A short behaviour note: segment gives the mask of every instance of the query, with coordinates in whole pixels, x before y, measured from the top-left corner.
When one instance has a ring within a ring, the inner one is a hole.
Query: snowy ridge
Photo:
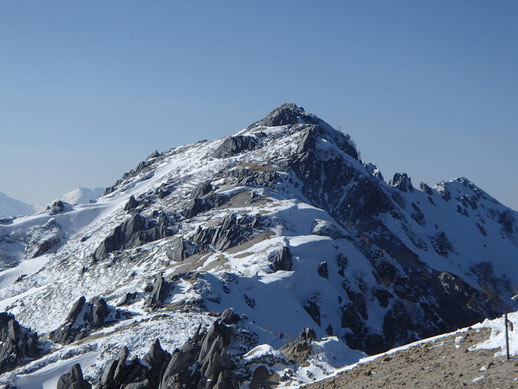
[[[342,363],[351,363],[365,353],[374,354],[411,341],[466,326],[509,309],[513,302],[509,299],[518,283],[518,213],[504,206],[464,178],[416,189],[405,174],[397,174],[387,185],[375,165],[362,163],[350,137],[333,129],[325,122],[293,105],[285,105],[232,137],[179,147],[163,153],[154,153],[125,175],[95,203],[71,205],[0,224],[0,309],[13,314],[18,322],[42,335],[50,333],[64,323],[75,301],[84,296],[88,301],[101,296],[111,308],[122,305],[133,317],[106,326],[78,342],[67,345],[52,344],[49,354],[0,378],[21,384],[18,376],[25,372],[37,376],[38,370],[62,360],[95,352],[97,360],[83,359],[83,373],[93,383],[98,383],[107,364],[126,345],[131,355],[143,356],[158,336],[164,349],[170,352],[194,335],[199,324],[206,329],[228,306],[247,318],[244,326],[255,335],[241,361],[258,352],[278,356],[280,346],[297,338],[302,328],[313,328],[316,334],[306,371],[283,365],[267,367],[285,377],[282,386],[330,375]],[[252,377],[240,376],[239,384],[248,385]]]

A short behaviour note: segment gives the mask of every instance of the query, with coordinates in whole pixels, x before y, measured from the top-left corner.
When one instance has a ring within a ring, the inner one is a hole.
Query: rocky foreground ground
[[[477,388],[518,388],[518,359],[513,359],[506,361],[505,357],[493,357],[497,350],[478,350],[470,351],[471,347],[486,340],[490,334],[488,329],[480,330],[469,329],[467,332],[438,339],[434,341],[417,345],[393,354],[382,356],[370,362],[362,363],[350,370],[340,373],[335,377],[305,386],[306,389],[352,388],[356,389],[365,388],[458,388],[464,387]]]

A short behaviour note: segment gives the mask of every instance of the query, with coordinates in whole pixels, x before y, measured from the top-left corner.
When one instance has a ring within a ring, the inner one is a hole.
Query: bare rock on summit
[[[320,125],[325,123],[315,115],[305,112],[304,108],[300,107],[293,103],[286,103],[273,110],[263,119],[254,123],[248,127],[249,129],[260,126],[272,127],[277,126],[282,126],[300,124],[309,124]]]
[[[412,185],[410,177],[405,173],[395,173],[393,179],[389,181],[389,185],[394,187],[398,189],[403,192],[413,192],[414,190],[413,186]]]

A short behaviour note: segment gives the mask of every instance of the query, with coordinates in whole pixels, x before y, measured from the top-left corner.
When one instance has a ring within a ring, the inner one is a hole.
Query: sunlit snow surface
[[[491,335],[488,340],[472,347],[473,350],[480,349],[498,349],[494,356],[506,356],[505,341],[505,336],[504,317],[493,320],[487,320],[478,325],[474,326],[474,328],[487,328],[491,329]],[[508,319],[511,323],[508,330],[509,342],[509,349],[510,355],[515,357],[518,356],[518,312],[513,312],[508,314]]]
[[[114,192],[99,198],[96,203],[77,205],[70,211],[53,215],[44,212],[0,225],[0,309],[13,313],[21,324],[43,334],[55,329],[63,323],[73,303],[83,295],[88,299],[101,295],[112,307],[128,292],[142,291],[158,274],[173,275],[189,269],[190,261],[176,262],[167,259],[166,250],[169,242],[167,238],[129,250],[113,262],[109,259],[93,265],[91,254],[114,228],[131,216],[123,209],[130,197],[151,193],[167,182],[174,188],[171,195],[150,205],[145,211],[147,216],[154,211],[180,209],[184,201],[199,183],[214,180],[218,172],[228,172],[238,165],[255,166],[269,160],[274,168],[297,150],[301,134],[284,127],[263,127],[265,147],[233,157],[221,159],[210,157],[223,139],[173,149],[152,164],[150,169],[127,178]],[[311,205],[297,189],[287,185],[281,191],[253,188],[265,201],[258,204],[239,204],[230,209],[214,209],[179,224],[176,235],[191,236],[200,225],[208,226],[231,212],[266,215],[271,222],[268,237],[254,241],[238,250],[215,251],[201,257],[196,265],[202,276],[203,290],[182,279],[176,284],[169,302],[177,303],[203,297],[209,311],[221,312],[227,307],[234,307],[237,313],[246,315],[258,336],[260,346],[251,353],[274,353],[286,341],[295,340],[303,327],[313,327],[320,341],[314,343],[314,353],[310,365],[294,373],[301,382],[308,381],[308,373],[318,379],[334,373],[339,367],[353,363],[365,355],[350,349],[335,337],[325,338],[325,325],[318,327],[301,305],[310,297],[318,298],[323,323],[339,323],[341,315],[336,303],[337,297],[343,293],[343,282],[334,259],[338,253],[348,253],[347,272],[353,280],[361,280],[368,288],[377,284],[370,264],[354,245],[345,229],[337,224],[327,212]],[[518,285],[518,261],[510,259],[510,253],[516,252],[516,241],[501,234],[500,225],[490,217],[491,210],[503,211],[504,207],[485,193],[479,203],[485,205],[467,217],[456,212],[457,201],[444,201],[440,195],[446,186],[453,194],[474,194],[471,188],[455,180],[435,187],[431,197],[437,206],[432,204],[425,193],[418,190],[402,194],[406,203],[417,203],[426,217],[426,225],[420,225],[407,215],[416,240],[428,241],[440,229],[451,238],[456,251],[445,258],[436,254],[434,250],[422,250],[409,238],[400,221],[385,215],[384,223],[431,268],[456,274],[477,288],[478,280],[469,270],[471,265],[491,259],[497,276],[505,276],[514,285]],[[51,352],[42,358],[1,377],[0,383],[10,381],[24,388],[40,381],[42,387],[53,385],[58,376],[66,372],[78,360],[88,378],[98,378],[102,368],[126,344],[132,355],[143,356],[157,337],[169,353],[194,333],[199,325],[208,326],[216,316],[200,313],[150,312],[140,300],[126,307],[134,316],[130,319],[99,331],[83,341],[66,346],[49,344]],[[32,259],[26,258],[26,247],[17,239],[31,228],[44,225],[53,219],[60,226],[59,245],[48,253]],[[285,245],[290,247],[294,262],[293,271],[270,272],[268,257]],[[364,176],[371,175],[361,164],[323,139],[317,146],[324,159],[339,153]],[[382,329],[386,309],[369,300],[368,327]],[[329,225],[345,239],[313,234],[314,225]],[[317,265],[327,258],[329,269],[328,280],[317,275]],[[219,193],[236,194],[249,188],[223,186]],[[236,276],[229,282],[231,293],[224,292],[221,281],[227,274]],[[482,237],[475,222],[483,224],[488,237]],[[256,301],[254,308],[245,301],[245,294]],[[342,336],[349,330],[338,328],[335,335]],[[278,339],[279,330],[286,334],[283,342]]]

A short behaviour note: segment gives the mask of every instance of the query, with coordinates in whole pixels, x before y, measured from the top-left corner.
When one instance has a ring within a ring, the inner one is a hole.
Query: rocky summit
[[[518,285],[518,213],[504,206],[466,178],[415,187],[406,173],[397,173],[386,183],[378,167],[362,161],[351,138],[295,104],[285,104],[231,137],[156,152],[125,174],[96,201],[82,205],[60,201],[37,215],[0,220],[0,312],[0,386],[30,388],[34,383],[56,385],[60,388],[193,388],[286,387],[322,378],[368,354],[375,354],[413,341],[465,327],[515,308],[512,297]]]

